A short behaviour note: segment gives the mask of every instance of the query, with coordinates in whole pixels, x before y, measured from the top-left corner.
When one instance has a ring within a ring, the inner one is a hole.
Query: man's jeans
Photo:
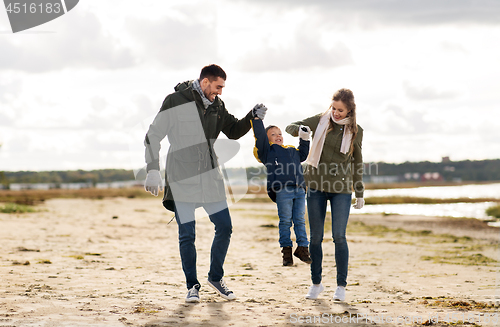
[[[305,225],[305,191],[302,187],[296,186],[287,186],[276,193],[276,201],[278,210],[279,222],[279,239],[280,247],[292,247],[293,245],[290,236],[291,234],[290,229],[293,223],[296,240],[298,246],[307,247],[309,244],[307,237]]]
[[[329,200],[331,205],[332,233],[333,241],[335,244],[335,260],[337,268],[337,285],[346,287],[347,283],[348,264],[349,252],[345,235],[347,226],[351,203],[351,194],[335,193],[331,193],[310,189],[309,188],[307,196],[308,215],[310,227],[310,246],[309,248],[312,261],[311,268],[311,276],[313,284],[319,284],[322,279],[322,261],[323,257],[322,248],[327,201]]]
[[[195,245],[195,227],[194,212],[196,207],[203,207],[209,215],[209,219],[215,226],[215,233],[211,248],[210,265],[210,269],[208,275],[208,279],[212,281],[220,281],[224,275],[223,266],[229,245],[232,231],[232,225],[230,216],[226,201],[221,202],[197,204],[194,203],[176,202],[176,206],[185,213],[187,208],[192,208],[193,219],[185,223],[180,223],[176,208],[176,218],[178,225],[180,254],[182,263],[182,268],[184,272],[188,289],[192,288],[195,284],[200,284],[197,278],[196,259],[197,255]]]

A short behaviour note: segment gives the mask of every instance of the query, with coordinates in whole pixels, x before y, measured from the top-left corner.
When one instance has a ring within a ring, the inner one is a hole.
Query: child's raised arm
[[[269,142],[262,120],[258,119],[251,120],[254,135],[256,140],[255,142],[255,146],[257,149],[257,155],[259,160],[264,164],[267,162],[267,156],[269,152],[270,146]]]
[[[299,135],[299,145],[298,150],[299,152],[300,162],[302,162],[306,160],[309,154],[310,142],[311,129],[310,128],[303,125],[300,125],[298,135]],[[300,129],[303,129],[302,132]]]

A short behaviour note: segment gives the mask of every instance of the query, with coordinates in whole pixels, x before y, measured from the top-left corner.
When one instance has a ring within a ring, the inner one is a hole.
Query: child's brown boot
[[[293,247],[283,247],[281,252],[283,253],[283,266],[291,266],[293,265],[292,248]]]
[[[295,256],[305,263],[310,264],[312,263],[312,258],[311,260],[310,255],[307,247],[304,247],[298,246],[295,251],[294,253],[294,257]]]

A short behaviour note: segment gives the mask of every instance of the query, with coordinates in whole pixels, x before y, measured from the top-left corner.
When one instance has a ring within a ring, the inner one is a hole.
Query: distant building
[[[442,163],[447,163],[451,162],[450,157],[448,156],[444,156],[446,157],[442,157]]]
[[[100,189],[115,188],[128,188],[138,186],[143,186],[145,181],[131,180],[129,181],[120,181],[105,183],[96,183],[95,187]]]
[[[404,174],[404,179],[407,181],[420,181],[420,173],[413,173],[409,172]]]
[[[61,184],[53,183],[11,183],[8,188],[11,190],[19,191],[22,190],[43,190],[56,189],[77,190],[82,189],[93,188],[94,184],[90,182],[84,182],[80,183],[59,183]],[[145,181],[137,180],[132,180],[130,181],[121,181],[105,183],[96,183],[95,187],[100,189],[113,188],[127,188],[139,186],[143,186]],[[0,184],[0,189],[7,188]]]
[[[78,189],[91,188],[93,187],[93,185],[90,181],[89,183],[61,183],[60,186],[61,189],[70,189],[74,190]]]
[[[396,183],[400,181],[400,180],[399,176],[393,175],[389,175],[387,176],[370,176],[369,181],[369,182],[374,183],[381,183],[379,184],[388,183]]]
[[[56,187],[56,183],[11,183],[9,187],[11,191],[12,190],[31,190],[29,189],[38,190],[48,190]]]
[[[436,172],[427,172],[423,174],[422,173],[421,180],[422,182],[433,181],[443,181],[444,179],[442,175],[440,173]]]

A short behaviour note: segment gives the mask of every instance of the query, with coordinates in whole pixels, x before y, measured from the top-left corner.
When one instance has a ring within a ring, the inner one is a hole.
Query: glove
[[[262,120],[264,119],[267,109],[263,104],[256,104],[252,110],[253,118],[257,117]]]
[[[356,198],[355,203],[354,202],[353,208],[357,209],[361,209],[364,205],[365,203],[364,198]]]
[[[163,191],[163,184],[161,176],[159,171],[157,170],[150,170],[147,175],[145,182],[145,190],[155,196],[158,196],[159,191]]]
[[[311,129],[307,126],[301,125],[299,128],[299,130],[298,135],[300,139],[307,141],[310,139],[311,131]]]

